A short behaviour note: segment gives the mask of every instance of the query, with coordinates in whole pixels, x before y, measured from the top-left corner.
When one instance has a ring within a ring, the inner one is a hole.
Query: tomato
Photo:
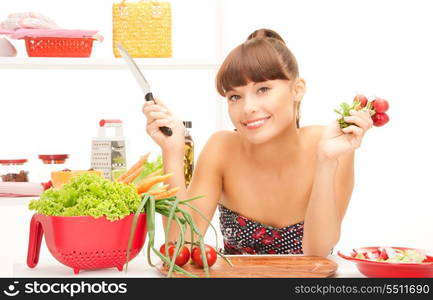
[[[379,127],[385,125],[389,120],[389,116],[385,113],[376,113],[372,116],[373,124],[373,125]]]
[[[371,103],[373,104],[373,108],[376,112],[377,113],[384,113],[388,110],[389,106],[389,104],[387,100],[379,98],[377,98]]]
[[[205,245],[205,252],[208,265],[210,267],[215,264],[215,263],[217,259],[217,254],[214,248],[208,245]],[[191,256],[191,257],[193,261],[197,266],[202,267],[203,267],[203,262],[200,247],[196,246],[192,249]]]
[[[363,95],[359,94],[357,95],[356,95],[353,101],[359,101],[361,103],[361,107],[365,107],[367,105],[368,101],[368,99]]]
[[[183,246],[180,250],[179,254],[176,259],[175,262],[176,265],[180,266],[180,267],[184,265],[189,261],[190,257],[190,253],[189,249],[185,246]],[[176,246],[173,242],[169,242],[168,245],[168,249],[169,257],[172,258],[175,252]],[[165,242],[160,248],[160,252],[164,255],[166,255],[165,252]]]

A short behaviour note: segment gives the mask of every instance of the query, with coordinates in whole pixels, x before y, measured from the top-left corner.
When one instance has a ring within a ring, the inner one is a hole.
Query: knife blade
[[[145,96],[146,101],[155,101],[153,97],[153,95],[150,90],[150,86],[149,84],[140,70],[138,66],[133,59],[126,50],[122,47],[120,43],[117,43],[117,47],[118,49],[132,73],[137,82],[142,90]],[[167,127],[160,127],[159,129],[167,136],[171,136],[172,132],[171,128]]]

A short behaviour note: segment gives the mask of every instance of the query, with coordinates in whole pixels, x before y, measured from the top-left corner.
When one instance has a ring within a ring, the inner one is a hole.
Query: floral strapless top
[[[303,254],[302,249],[303,229],[304,225],[304,221],[282,228],[277,228],[265,225],[242,216],[220,204],[218,206],[220,214],[219,218],[221,231],[223,236],[224,244],[224,254]]]

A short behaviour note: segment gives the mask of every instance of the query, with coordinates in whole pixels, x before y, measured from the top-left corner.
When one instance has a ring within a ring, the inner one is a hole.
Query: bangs
[[[216,86],[218,93],[222,96],[237,87],[246,85],[250,82],[261,82],[269,80],[281,79],[290,80],[290,75],[285,67],[273,45],[267,40],[263,39],[252,39],[240,45],[229,54],[223,63],[218,72],[216,79]]]

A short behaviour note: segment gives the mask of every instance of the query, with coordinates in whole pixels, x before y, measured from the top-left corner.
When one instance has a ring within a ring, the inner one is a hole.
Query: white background
[[[252,31],[264,27],[273,29],[280,33],[298,60],[301,76],[307,80],[308,91],[303,100],[301,126],[327,123],[337,116],[332,111],[343,101],[349,102],[358,91],[370,97],[377,95],[390,101],[390,121],[385,127],[374,128],[368,133],[356,155],[356,169],[355,188],[342,228],[342,235],[336,249],[370,245],[388,245],[423,248],[433,250],[433,210],[431,186],[432,178],[431,114],[433,110],[433,99],[430,91],[433,65],[432,19],[429,1],[414,0],[396,1],[345,1],[339,0],[317,1],[213,1],[173,0],[173,57],[177,59],[222,61],[231,49],[243,42]],[[145,134],[145,119],[141,113],[142,95],[128,70],[0,70],[0,157],[29,157],[35,174],[38,168],[37,153],[65,152],[71,154],[70,164],[76,169],[90,167],[90,140],[96,134],[97,124],[100,118],[118,118],[123,119],[129,163],[133,163],[140,155],[148,151],[158,154],[158,149]],[[209,136],[216,130],[231,128],[225,109],[220,116],[217,108],[225,102],[217,96],[214,87],[215,70],[148,70],[145,75],[150,82],[155,95],[160,97],[183,119],[193,120],[193,136],[196,141],[196,156]],[[105,42],[93,44],[92,58],[111,58],[111,1],[84,1],[15,0],[1,3],[0,20],[12,12],[35,11],[48,15],[65,28],[97,29],[105,36]],[[21,219],[26,228],[29,214],[18,209],[0,221],[0,233],[11,237],[15,231],[23,234],[22,241],[27,240],[27,231],[6,226],[12,219]],[[23,40],[13,40],[21,58],[26,56]],[[20,244],[20,255],[25,253],[26,245]],[[214,224],[219,226],[215,215]]]

